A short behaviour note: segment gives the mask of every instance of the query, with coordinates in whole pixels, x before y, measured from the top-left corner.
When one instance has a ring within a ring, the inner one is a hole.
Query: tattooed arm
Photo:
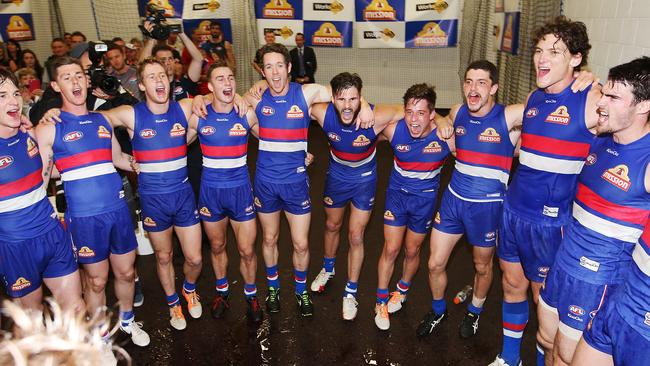
[[[53,145],[55,134],[55,125],[51,124],[39,124],[35,133],[43,165],[43,170],[42,174],[44,182],[48,182],[50,178],[57,178],[59,175],[58,171],[54,168]]]

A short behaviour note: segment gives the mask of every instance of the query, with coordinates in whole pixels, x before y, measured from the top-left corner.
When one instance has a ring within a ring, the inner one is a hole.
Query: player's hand
[[[600,79],[590,71],[582,71],[578,72],[575,72],[574,75],[575,80],[571,88],[574,93],[584,90],[591,85],[595,86],[599,84]]]
[[[32,123],[27,116],[23,115],[21,115],[21,121],[20,130],[23,132],[27,132],[27,131],[32,129],[33,128],[33,124]]]
[[[256,99],[261,99],[261,98],[263,94],[268,88],[268,83],[264,80],[259,80],[249,89],[248,93]]]
[[[114,97],[106,93],[100,88],[96,88],[92,90],[92,95],[100,99],[109,100],[113,98]]]
[[[60,116],[60,112],[61,112],[59,108],[53,108],[49,110],[48,110],[39,121],[39,124],[54,124],[62,122]]]
[[[138,163],[133,156],[129,156],[129,159],[130,165],[134,173],[138,174],[140,173],[140,168]]]
[[[196,95],[192,100],[192,113],[200,117],[201,118],[206,118],[207,116],[206,100],[205,99],[202,95]]]
[[[365,99],[361,98],[361,104],[359,113],[355,122],[355,129],[357,130],[360,128],[365,129],[373,127],[375,123],[374,118],[374,113],[372,109]]]
[[[450,139],[453,135],[454,133],[454,129],[453,125],[449,122],[448,118],[446,118],[442,120],[436,120],[436,133],[439,139],[446,140]]]
[[[243,117],[248,113],[249,105],[239,94],[235,94],[234,99],[234,108],[238,113],[239,117]]]
[[[309,166],[313,163],[314,159],[314,155],[308,152],[306,153],[305,162],[305,166]]]

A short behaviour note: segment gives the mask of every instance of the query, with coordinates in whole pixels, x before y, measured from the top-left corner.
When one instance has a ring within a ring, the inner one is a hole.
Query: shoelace
[[[388,311],[387,306],[383,305],[378,307],[378,314],[383,318],[387,318],[388,316]]]
[[[140,334],[144,333],[144,332],[143,328],[142,330],[143,324],[142,320],[137,322],[133,322],[130,327],[131,333],[131,334],[135,333]]]
[[[190,301],[189,301],[191,305],[195,305],[200,302],[200,297],[197,292],[192,292],[188,294]]]
[[[172,311],[172,315],[176,318],[184,318],[181,307],[178,305],[176,306],[175,306],[171,309]]]
[[[302,303],[306,305],[307,303],[308,305],[310,301],[308,293],[304,292],[301,296]]]
[[[391,296],[389,300],[390,303],[397,303],[401,301],[403,297],[405,296],[400,293],[396,291],[396,292],[391,293]]]

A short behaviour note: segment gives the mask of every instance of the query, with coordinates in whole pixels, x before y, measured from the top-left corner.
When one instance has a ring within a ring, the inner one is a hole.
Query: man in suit
[[[295,38],[296,48],[290,51],[292,67],[291,74],[292,81],[302,84],[315,83],[314,75],[317,69],[317,62],[315,53],[313,48],[304,45],[304,33],[297,33]]]

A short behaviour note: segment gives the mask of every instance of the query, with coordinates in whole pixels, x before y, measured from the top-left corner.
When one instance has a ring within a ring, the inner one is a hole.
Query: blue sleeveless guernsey
[[[112,162],[112,127],[99,112],[78,116],[62,111],[60,115],[62,122],[55,125],[56,131],[53,147],[55,164],[61,176],[63,182],[68,211],[72,217],[86,217],[109,212],[126,205],[121,180]]]
[[[643,233],[635,247],[632,255],[633,261],[624,285],[620,291],[620,296],[616,297],[615,307],[623,319],[648,341],[650,341],[650,295],[650,257],[650,220],[648,220]]]
[[[406,123],[403,118],[397,124],[391,141],[394,157],[394,163],[389,182],[388,189],[400,190],[424,197],[436,197],[439,186],[441,168],[450,152],[448,145],[437,137],[435,130],[422,138],[413,138],[410,134]]]
[[[249,127],[246,117],[239,117],[234,109],[227,113],[216,113],[210,104],[207,108],[208,113],[205,119],[200,118],[198,122],[198,135],[203,155],[203,169],[201,179],[203,183],[213,187],[236,187],[250,182],[247,164],[247,150]]]
[[[646,170],[650,162],[650,133],[644,137],[627,145],[616,144],[611,135],[596,138],[579,179],[577,192],[573,206],[573,222],[559,249],[556,259],[556,265],[577,277],[594,284],[616,284],[622,281],[629,268],[632,252],[642,232],[650,212],[650,195],[647,191],[644,183]]]
[[[462,199],[474,201],[498,201],[504,198],[509,177],[514,147],[510,139],[505,114],[505,106],[496,103],[491,111],[483,117],[475,117],[470,115],[466,105],[461,106],[457,113],[454,121],[455,133],[456,155],[455,168],[449,185],[449,189],[451,193]]]
[[[323,125],[323,130],[327,136],[329,143],[330,155],[328,173],[331,176],[339,180],[347,181],[352,179],[356,182],[364,182],[376,180],[376,160],[375,155],[378,136],[375,133],[373,128],[355,130],[354,125],[346,125],[342,123],[333,103],[330,103],[327,108]]]
[[[256,177],[264,181],[275,183],[292,183],[306,180],[306,170],[304,162],[306,156],[308,129],[310,121],[309,108],[304,98],[301,85],[296,83],[290,83],[288,93],[283,96],[272,96],[268,89],[263,93],[261,101],[257,104],[256,112],[259,122],[259,151],[256,169]]]
[[[590,88],[574,94],[569,86],[557,94],[550,94],[538,89],[531,94],[524,115],[519,159],[520,165],[515,173],[511,184],[506,194],[505,207],[531,220],[561,224],[566,224],[571,219],[571,203],[575,194],[578,177],[588,154],[590,145],[595,136],[587,129],[585,122],[585,104]]]
[[[135,125],[132,139],[133,153],[140,166],[140,173],[138,177],[138,189],[141,193],[150,194],[171,193],[189,187],[187,168],[187,145],[186,141],[187,121],[184,113],[179,103],[174,101],[170,101],[168,111],[163,114],[155,114],[150,111],[145,102],[140,102],[134,106],[135,116]]]
[[[45,187],[42,176],[42,162],[35,140],[26,133],[19,131],[15,136],[5,139],[0,137],[0,240],[13,241],[24,240],[40,236],[58,225],[58,221],[53,219],[54,213],[52,206],[46,197]]]

